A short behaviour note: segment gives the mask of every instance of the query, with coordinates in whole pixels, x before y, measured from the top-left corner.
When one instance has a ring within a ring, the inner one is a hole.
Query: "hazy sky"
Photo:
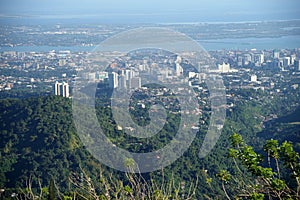
[[[0,15],[24,15],[41,16],[47,18],[97,18],[108,19],[112,18],[116,20],[133,20],[148,22],[156,21],[167,22],[222,21],[238,21],[272,20],[300,19],[300,0],[171,0],[106,0],[108,1],[100,0],[0,0]]]

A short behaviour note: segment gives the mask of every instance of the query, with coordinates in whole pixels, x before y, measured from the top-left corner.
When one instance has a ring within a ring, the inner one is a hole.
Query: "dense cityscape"
[[[265,90],[274,90],[274,92],[284,92],[285,88],[280,88],[281,82],[289,82],[291,87],[296,89],[298,85],[297,79],[299,78],[300,67],[299,60],[300,53],[299,49],[295,49],[291,50],[287,49],[261,50],[252,49],[250,50],[227,50],[211,51],[210,54],[216,59],[216,63],[217,70],[210,70],[211,73],[217,73],[221,74],[226,82],[227,89],[232,88],[251,88]],[[54,51],[48,52],[17,52],[11,51],[9,52],[1,52],[1,77],[0,88],[1,92],[10,91],[22,90],[42,92],[52,92],[54,84],[58,81],[67,83],[72,86],[77,76],[77,72],[81,70],[84,59],[86,59],[89,53],[87,52]],[[156,62],[150,59],[141,64],[132,62],[127,69],[138,72],[140,67],[146,67],[150,69],[158,65],[163,64],[162,61]],[[110,82],[113,77],[108,75],[108,72],[100,72],[92,74],[88,74],[89,78],[94,81],[103,81],[110,77]],[[183,71],[182,66],[174,65],[175,74],[180,75]],[[188,78],[198,77],[199,74],[190,72]],[[116,79],[122,78],[122,74],[118,74]],[[168,72],[163,72],[159,74],[166,73],[164,77],[168,77]],[[190,80],[191,84],[195,86],[194,81]],[[111,86],[115,89],[118,85],[118,82],[116,86]],[[128,73],[126,75],[128,82]],[[170,77],[174,75],[170,74]]]

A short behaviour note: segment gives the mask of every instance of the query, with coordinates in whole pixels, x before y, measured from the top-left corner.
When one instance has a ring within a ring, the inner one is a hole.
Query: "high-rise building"
[[[60,94],[60,85],[62,84],[56,81],[56,83],[54,85],[54,94],[59,96]]]
[[[243,57],[242,56],[238,56],[237,58],[237,62],[238,66],[242,66],[243,64]]]
[[[118,74],[116,72],[112,72],[108,74],[109,82],[109,87],[112,88],[117,88],[118,86]]]
[[[182,58],[179,56],[177,56],[175,63],[181,64],[180,63],[182,62]]]
[[[69,87],[68,83],[64,82],[62,83],[56,82],[54,85],[54,94],[59,96],[68,97],[70,96],[69,91]]]
[[[65,97],[69,97],[69,87],[68,83],[65,82],[64,81],[60,87],[61,87],[61,96]]]
[[[284,57],[283,60],[283,67],[288,67],[290,64],[290,57]]]
[[[134,75],[134,71],[130,69],[127,69],[125,72],[126,79],[127,81],[131,79]]]
[[[252,60],[252,55],[250,54],[244,54],[243,63],[244,65],[248,65]]]
[[[175,70],[176,76],[181,76],[183,73],[183,69],[179,63],[176,63],[176,69]]]
[[[127,84],[127,88],[131,88],[131,80],[135,75],[133,70],[129,69],[126,69],[124,73]]]
[[[132,79],[131,77],[130,84],[131,82],[130,86],[131,84],[131,89],[136,89],[141,88],[141,78],[139,77],[133,77]]]
[[[257,53],[259,54],[255,54],[254,57],[254,63],[256,63],[260,65],[260,64],[264,63],[264,54],[262,53]]]
[[[296,55],[294,54],[290,56],[290,64],[293,65],[294,65],[295,59],[296,59]]]
[[[126,76],[123,74],[119,76],[119,78],[118,85],[119,83],[118,87],[121,89],[126,89],[127,87],[126,80]]]
[[[181,65],[180,65],[182,61],[182,58],[179,56],[177,56],[175,63],[176,64],[175,71],[175,75],[177,76],[181,76],[183,73],[183,69]]]
[[[257,82],[257,76],[255,75],[251,75],[250,80],[252,82]]]
[[[296,70],[300,71],[300,60],[295,60],[294,62],[295,68]]]
[[[280,55],[280,54],[281,53],[276,50],[274,50],[273,53],[273,58],[275,59],[279,59]]]
[[[230,72],[230,64],[228,63],[224,63],[223,61],[223,64],[219,64],[218,66],[219,72],[223,73],[227,73]]]

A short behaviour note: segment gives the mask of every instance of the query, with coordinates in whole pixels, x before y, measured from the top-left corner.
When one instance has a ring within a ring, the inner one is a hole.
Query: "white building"
[[[117,88],[118,86],[118,74],[116,72],[112,72],[108,74],[109,82],[109,87],[112,88]]]
[[[179,64],[182,62],[182,58],[179,56],[177,56],[175,63],[176,64],[175,71],[175,76],[177,76],[177,77],[182,75],[183,73],[183,69],[181,65]]]
[[[255,75],[251,75],[250,80],[252,82],[257,82],[257,76]]]
[[[273,52],[273,58],[275,59],[279,59],[280,55],[280,52],[279,52],[275,50]]]
[[[65,59],[60,59],[58,64],[59,64],[60,67],[65,66],[67,63]]]
[[[287,67],[291,64],[290,59],[291,61],[290,57],[284,57],[283,62],[283,67]]]
[[[65,82],[64,81],[60,87],[61,87],[60,91],[61,89],[61,96],[65,97],[69,97],[69,87],[68,83]]]
[[[119,77],[119,81],[118,86],[120,89],[126,89],[127,87],[126,80],[126,76],[123,74],[122,73]]]
[[[246,65],[250,64],[248,63],[252,61],[252,57],[251,54],[244,54],[244,64]]]
[[[189,78],[196,78],[200,75],[198,73],[194,72],[189,72],[188,75]]]
[[[218,65],[219,72],[223,73],[227,73],[230,72],[230,64],[228,63],[224,63],[223,61],[223,63]]]
[[[260,53],[256,54],[254,56],[254,63],[258,64],[259,65],[263,63],[264,63],[264,54]]]
[[[69,84],[65,82],[61,83],[60,83],[56,81],[56,83],[54,85],[54,94],[58,96],[68,97],[70,96],[69,91]]]
[[[176,63],[175,75],[177,76],[177,77],[182,75],[183,73],[183,69],[179,63]]]
[[[88,80],[94,82],[96,79],[96,73],[89,73],[88,76]]]
[[[296,55],[294,54],[290,56],[290,64],[293,65],[294,65],[295,59],[296,59]]]
[[[133,77],[133,79],[132,77],[130,81],[131,85],[130,83],[131,89],[136,89],[141,88],[141,78],[139,77]]]
[[[127,81],[131,79],[133,76],[134,78],[134,71],[130,69],[127,69],[125,72],[126,79]]]
[[[108,79],[108,72],[104,72],[100,71],[102,72],[97,72],[96,75],[96,79],[100,80],[98,81],[104,81],[107,77]]]
[[[225,63],[223,62],[222,64],[218,64],[218,68],[217,70],[213,69],[214,70],[209,70],[209,72],[214,73],[234,73],[239,71],[236,69],[230,69],[230,65],[229,63]]]
[[[56,81],[56,83],[54,85],[54,94],[59,96],[61,94],[60,91],[60,85],[62,84]]]

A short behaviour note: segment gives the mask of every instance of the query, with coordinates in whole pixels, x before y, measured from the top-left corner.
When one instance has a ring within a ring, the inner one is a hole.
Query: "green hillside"
[[[72,172],[80,172],[80,167],[90,167],[99,164],[93,160],[87,151],[85,151],[78,138],[72,122],[72,113],[70,100],[56,96],[36,98],[21,100],[10,100],[8,99],[0,101],[0,120],[1,140],[0,147],[1,151],[0,168],[0,186],[16,188],[24,186],[28,178],[32,176],[35,181],[39,177],[42,181],[42,185],[48,185],[49,181],[53,177],[62,188],[67,188],[68,178]]]
[[[297,108],[297,109],[290,113],[286,115],[280,117],[265,124],[266,125],[266,129],[265,129],[257,135],[265,139],[275,139],[281,141],[279,142],[287,141],[291,141],[294,145],[296,151],[300,153],[300,107]]]
[[[10,99],[0,100],[0,122],[1,138],[0,147],[1,151],[0,168],[0,186],[6,188],[25,188],[28,181],[32,178],[33,187],[38,187],[38,180],[41,180],[41,185],[46,188],[49,184],[51,179],[55,180],[56,184],[60,187],[61,191],[68,191],[72,185],[69,179],[76,173],[79,177],[84,170],[95,182],[99,177],[99,170],[103,168],[104,174],[113,173],[114,179],[120,179],[126,181],[125,174],[108,168],[102,165],[94,159],[85,149],[76,134],[72,118],[72,113],[71,100],[56,96],[50,96],[46,97],[32,98],[22,100]],[[186,157],[178,160],[170,166],[165,169],[165,178],[170,178],[173,172],[177,181],[185,180],[195,181],[197,175],[200,176],[202,168],[213,166],[211,173],[215,174],[220,167],[215,155],[204,160],[198,159],[196,146],[200,146],[200,139],[193,144],[194,148],[186,153]],[[144,179],[149,179],[150,176],[157,180],[161,179],[161,171],[149,174],[144,174]],[[206,185],[205,181],[202,181],[203,190],[212,192]],[[108,131],[113,131],[115,124],[108,124]],[[216,185],[215,195],[221,195],[220,189],[217,188],[218,182]],[[160,143],[154,144],[151,143],[153,148],[157,148]],[[107,111],[100,111],[102,112],[107,115]],[[200,189],[197,193],[201,194]],[[223,154],[225,152],[217,152]],[[220,159],[224,158],[224,154]]]
[[[11,191],[20,192],[20,188],[26,191],[29,181],[37,193],[39,187],[48,188],[52,179],[62,194],[68,194],[77,190],[73,180],[75,178],[80,183],[85,176],[90,177],[92,182],[96,185],[102,180],[100,170],[102,170],[103,176],[107,178],[112,182],[119,180],[125,185],[130,183],[130,179],[127,174],[105,167],[95,160],[83,146],[76,133],[72,118],[72,109],[71,100],[56,96],[47,96],[20,100],[12,99],[0,100],[0,131],[1,136],[0,147],[0,187],[6,189],[6,195]],[[227,120],[224,127],[222,135],[213,151],[206,157],[201,159],[197,156],[206,132],[205,127],[201,128],[190,148],[182,157],[162,171],[142,174],[143,180],[149,183],[155,181],[156,186],[173,180],[175,185],[185,184],[182,193],[188,193],[190,187],[197,185],[195,192],[197,199],[208,197],[215,199],[223,199],[224,195],[221,182],[216,177],[220,170],[227,169],[231,174],[236,174],[233,160],[228,158],[228,150],[230,146],[230,136],[234,131],[243,135],[246,142],[255,146],[255,149],[261,149],[264,141],[255,135],[261,131],[259,116],[263,113],[263,106],[252,102],[238,104],[233,111],[228,113]],[[139,150],[156,149],[166,142],[166,138],[174,133],[163,132],[164,136],[162,141],[154,142],[149,142],[148,147],[137,149],[131,146],[126,145],[127,139],[118,131],[118,138],[113,141],[123,148]],[[107,128],[110,137],[116,136],[116,126],[113,122],[108,120],[111,112],[98,108],[98,117]],[[236,194],[236,184],[228,184],[228,194],[232,196]],[[176,130],[177,118],[171,118],[171,123],[165,130]],[[100,185],[98,193],[105,189]]]

